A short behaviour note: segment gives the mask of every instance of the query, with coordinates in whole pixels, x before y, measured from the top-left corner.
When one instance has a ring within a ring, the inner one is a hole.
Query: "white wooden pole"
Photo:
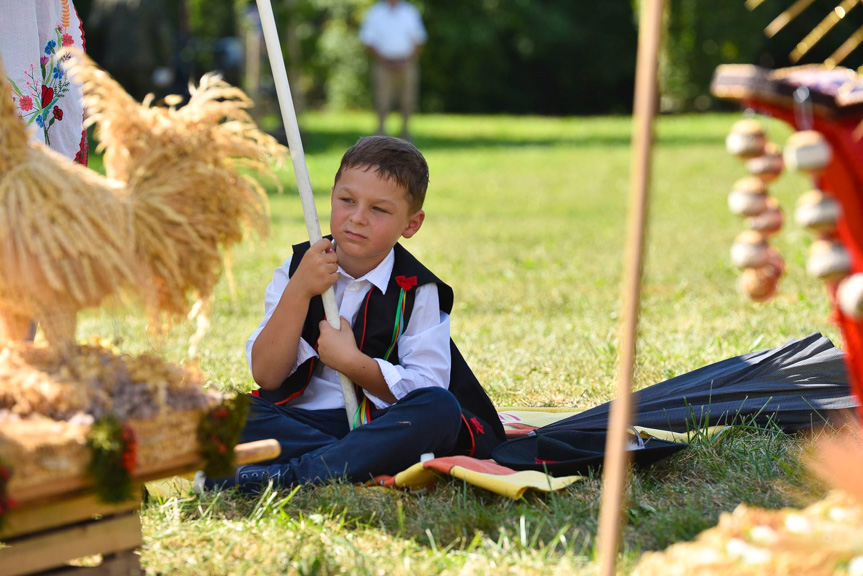
[[[613,576],[621,527],[623,500],[628,468],[627,438],[632,416],[631,394],[637,332],[637,324],[649,188],[653,117],[655,113],[657,96],[657,65],[663,0],[643,0],[640,4],[640,18],[633,119],[630,183],[630,206],[622,298],[623,310],[620,327],[620,358],[616,398],[612,403],[603,469],[602,491],[598,533],[598,559],[600,576]]]
[[[320,240],[322,235],[299,129],[297,117],[293,102],[272,7],[270,0],[256,0],[261,21],[266,46],[287,138],[309,238],[312,245]],[[357,403],[353,384],[344,374],[339,374],[349,425],[353,428],[354,416],[357,410]],[[340,319],[333,289],[331,288],[322,294],[324,308],[327,320],[332,327],[340,329]]]

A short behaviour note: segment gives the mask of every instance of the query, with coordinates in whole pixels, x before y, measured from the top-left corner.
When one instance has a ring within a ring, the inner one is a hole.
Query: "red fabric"
[[[415,276],[408,277],[404,276],[396,276],[395,280],[398,286],[404,290],[408,291],[417,285],[417,277]]]
[[[863,118],[825,118],[814,114],[812,129],[821,133],[832,147],[833,160],[821,175],[818,184],[820,189],[831,194],[841,203],[843,216],[838,223],[837,235],[848,252],[851,260],[851,274],[863,272],[863,141],[853,134]],[[849,374],[850,385],[859,402],[858,414],[863,420],[863,323],[844,316],[838,308],[835,297],[836,284],[828,284],[828,293],[833,311],[832,317],[841,330],[845,344],[845,359]],[[796,122],[793,108],[786,108],[754,98],[745,101],[744,105],[771,116],[779,118],[798,129],[802,129]]]
[[[453,468],[457,466],[471,471],[493,475],[501,476],[505,476],[517,473],[517,471],[498,464],[491,460],[481,460],[467,456],[451,456],[447,457],[436,458],[423,463],[423,468],[445,475],[449,475]],[[376,484],[389,487],[397,487],[395,484],[395,476],[381,475],[374,478]]]
[[[449,474],[453,467],[458,466],[472,471],[477,472],[495,475],[509,475],[514,474],[518,471],[500,465],[491,460],[481,460],[466,456],[452,456],[448,457],[436,458],[424,463],[424,468],[444,474]]]
[[[476,447],[476,439],[473,431],[471,427],[463,413],[461,418],[470,436],[471,443],[471,447],[470,451],[468,455],[470,458],[475,453]]]
[[[508,423],[504,424],[507,439],[526,436],[535,431],[538,427],[533,425],[521,423]]]

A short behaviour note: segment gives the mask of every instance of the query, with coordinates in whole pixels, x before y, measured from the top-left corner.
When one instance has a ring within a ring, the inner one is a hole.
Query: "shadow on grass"
[[[515,148],[524,147],[624,149],[630,146],[630,133],[596,133],[580,135],[563,135],[559,137],[521,135],[517,136],[499,135],[448,135],[424,133],[420,132],[413,135],[413,142],[424,152],[435,150],[466,150]],[[362,137],[372,134],[367,131],[348,129],[334,129],[317,128],[301,130],[304,151],[308,154],[328,153],[335,152],[341,153],[354,144]],[[658,141],[664,147],[686,147],[696,145],[716,145],[717,139],[714,134],[680,133],[674,133],[659,136]],[[285,143],[284,134],[276,131],[272,134]]]

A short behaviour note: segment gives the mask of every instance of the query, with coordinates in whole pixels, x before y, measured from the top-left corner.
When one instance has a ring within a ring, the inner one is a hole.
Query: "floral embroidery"
[[[59,101],[69,92],[71,84],[61,63],[71,56],[57,57],[57,45],[66,46],[74,43],[73,37],[67,33],[64,26],[61,22],[54,29],[56,38],[48,41],[44,48],[44,56],[40,57],[38,71],[32,63],[29,70],[25,72],[25,85],[20,87],[9,77],[13,90],[13,99],[21,112],[21,116],[28,126],[34,123],[42,130],[45,143],[50,146],[50,130],[55,122],[62,121],[64,113]]]
[[[87,131],[83,129],[79,145],[79,149],[74,159],[77,162],[85,166],[89,165],[88,164],[88,153],[89,151],[87,135]]]
[[[475,416],[470,419],[470,425],[474,432],[480,434],[484,434],[484,428],[480,422]]]

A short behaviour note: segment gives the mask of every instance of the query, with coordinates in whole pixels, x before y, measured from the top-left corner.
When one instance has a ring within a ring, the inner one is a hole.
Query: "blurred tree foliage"
[[[557,115],[627,113],[631,108],[637,45],[638,0],[603,2],[546,0],[413,0],[421,11],[430,37],[421,58],[421,109],[428,112],[542,114]],[[762,34],[765,26],[791,4],[791,0],[766,0],[752,11],[747,10],[743,0],[666,0],[665,30],[661,64],[662,108],[667,111],[702,110],[722,106],[709,96],[709,83],[716,66],[722,63],[751,63],[773,68],[791,65],[787,57],[795,44],[837,4],[838,0],[819,0],[772,39]],[[370,106],[368,59],[356,36],[363,14],[374,0],[272,0],[295,96],[298,91],[307,105],[341,108]],[[194,51],[195,72],[199,74],[215,66],[219,38],[243,36],[246,9],[256,3],[248,0],[177,0],[185,3],[188,27],[192,40],[185,49]],[[861,16],[852,12],[803,62],[820,62],[861,25]],[[75,0],[83,17],[91,0]]]
[[[816,0],[797,17],[772,37],[768,38],[763,31],[774,19],[794,3],[790,0],[764,0],[750,12],[742,0],[718,3],[714,0],[666,0],[665,39],[661,66],[663,83],[662,108],[667,111],[702,110],[723,106],[709,95],[709,85],[715,68],[722,63],[747,63],[769,68],[779,68],[808,63],[821,63],[831,55],[841,43],[863,25],[863,10],[851,11],[806,55],[797,62],[792,62],[789,56],[794,47],[839,4],[839,0]],[[857,49],[842,65],[854,67],[860,66],[863,49]]]

